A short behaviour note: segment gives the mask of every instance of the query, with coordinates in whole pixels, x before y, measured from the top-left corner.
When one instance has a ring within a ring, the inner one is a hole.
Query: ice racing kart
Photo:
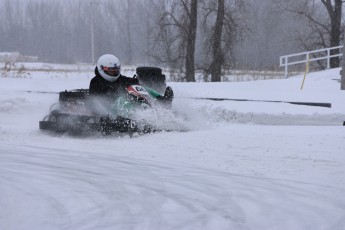
[[[140,85],[128,85],[125,90],[127,94],[118,98],[115,102],[108,106],[106,106],[106,110],[102,112],[94,112],[95,100],[89,93],[89,89],[84,89],[66,90],[59,93],[59,102],[52,105],[50,109],[50,113],[39,123],[40,130],[47,130],[59,133],[67,133],[75,135],[86,135],[95,133],[99,133],[103,135],[110,135],[116,133],[125,133],[131,136],[135,133],[143,134],[162,130],[149,123],[144,119],[137,119],[135,115],[141,111],[154,108],[162,108],[166,109],[171,107],[174,94],[172,88],[166,85],[165,76],[160,68],[152,67],[137,67],[135,76],[139,79]]]

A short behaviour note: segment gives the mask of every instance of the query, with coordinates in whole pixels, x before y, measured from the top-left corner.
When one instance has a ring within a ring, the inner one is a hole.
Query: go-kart
[[[99,133],[103,135],[110,135],[116,133],[125,133],[131,136],[135,133],[141,134],[159,131],[161,130],[148,122],[144,119],[137,119],[136,114],[149,109],[156,108],[161,108],[166,109],[171,107],[173,96],[173,91],[171,87],[166,87],[165,76],[160,68],[152,67],[138,67],[136,70],[136,76],[139,80],[140,85],[128,85],[125,89],[126,93],[109,104],[109,101],[103,100],[90,95],[88,89],[84,89],[66,90],[59,93],[59,102],[52,105],[50,109],[50,113],[39,123],[40,130],[47,130],[59,133],[67,133],[77,135],[86,135],[95,133]],[[96,108],[102,105],[103,109]]]

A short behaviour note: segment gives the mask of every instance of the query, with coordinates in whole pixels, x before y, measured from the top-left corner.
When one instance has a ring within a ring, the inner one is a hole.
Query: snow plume
[[[0,112],[14,112],[21,108],[22,105],[26,103],[26,99],[24,98],[18,98],[18,97],[16,98],[4,100],[1,100],[0,103]]]
[[[189,121],[187,117],[182,114],[172,110],[164,108],[157,107],[143,110],[138,110],[135,112],[134,119],[138,120],[138,121],[142,120],[146,122],[151,125],[154,129],[160,130],[175,131],[185,131],[192,130],[194,129],[191,122]]]
[[[340,113],[330,114],[322,114],[316,113],[310,114],[290,114],[286,113],[278,114],[273,114],[262,112],[258,113],[248,112],[240,112],[235,110],[227,109],[223,107],[210,105],[204,105],[197,109],[202,115],[206,121],[208,121],[216,126],[218,125],[231,124],[247,124],[270,125],[299,125],[303,126],[308,125],[326,126],[331,125],[339,125],[344,119],[344,115]]]
[[[187,100],[175,99],[173,103],[171,108],[157,107],[150,109],[144,110],[140,110],[135,114],[135,118],[141,120],[141,119],[146,121],[154,127],[158,129],[169,130],[174,131],[186,131],[201,130],[210,129],[216,126],[217,121],[212,120],[208,113],[202,110],[205,109],[197,104],[192,104]]]
[[[106,100],[104,98],[100,97],[92,97],[85,103],[89,103],[91,109],[94,113],[98,114],[105,115],[109,114],[109,103],[106,103]]]

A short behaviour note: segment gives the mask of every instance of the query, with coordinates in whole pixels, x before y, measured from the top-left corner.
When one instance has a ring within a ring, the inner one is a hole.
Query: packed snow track
[[[339,77],[339,69],[309,75],[303,93],[298,87],[303,76],[292,77],[288,79],[235,83],[171,83],[176,95],[173,105],[174,113],[163,113],[151,118],[159,121],[161,125],[181,126],[185,132],[163,132],[144,135],[126,136],[91,136],[83,137],[51,134],[38,129],[38,123],[49,111],[50,106],[57,101],[57,94],[40,92],[56,92],[66,89],[87,88],[90,79],[75,75],[51,76],[46,73],[34,73],[25,78],[0,77],[0,230],[95,230],[131,229],[164,230],[174,229],[197,230],[255,230],[259,229],[282,230],[345,230],[345,130],[342,124],[345,119],[345,94],[339,90],[339,82],[332,80]],[[249,102],[218,102],[203,100],[184,100],[183,97],[211,97],[250,98],[289,101],[315,101],[332,103],[332,108],[311,107],[279,103]]]
[[[19,146],[1,145],[0,203],[3,211],[0,225],[0,229],[279,229],[342,229],[345,225],[343,212],[345,204],[339,200],[340,197],[326,195],[336,193],[337,189],[333,187],[256,176],[246,176],[197,167],[158,162],[153,160],[140,160],[129,157],[116,157],[112,155],[83,151],[73,151],[62,148],[43,148],[35,146]]]

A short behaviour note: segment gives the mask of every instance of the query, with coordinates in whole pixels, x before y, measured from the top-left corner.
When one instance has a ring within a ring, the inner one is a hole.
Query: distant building
[[[21,54],[18,52],[0,52],[0,62],[34,62],[38,61],[38,57],[34,56],[25,56]]]

